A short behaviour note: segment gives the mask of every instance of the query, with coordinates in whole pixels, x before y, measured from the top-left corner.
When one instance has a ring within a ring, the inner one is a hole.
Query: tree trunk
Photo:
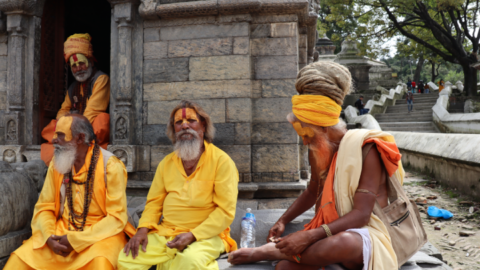
[[[423,67],[425,60],[423,54],[422,54],[418,60],[415,73],[414,75],[414,79],[413,80],[417,83],[418,83],[420,79],[421,71]]]
[[[435,71],[435,62],[431,61],[432,68],[431,69],[431,81],[435,83],[435,78],[436,80],[437,75]]]
[[[477,70],[468,64],[465,65],[462,65],[462,66],[464,73],[464,82],[465,80],[464,87],[464,92],[465,90],[467,96],[476,96],[477,94]]]

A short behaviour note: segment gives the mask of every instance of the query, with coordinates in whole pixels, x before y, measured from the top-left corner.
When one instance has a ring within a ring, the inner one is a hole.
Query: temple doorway
[[[39,124],[38,141],[42,143],[46,141],[41,138],[41,131],[51,120],[56,118],[56,114],[61,107],[65,97],[65,92],[68,87],[74,80],[74,78],[69,67],[65,64],[63,50],[63,46],[66,38],[75,33],[89,33],[92,38],[93,54],[97,61],[95,64],[99,69],[107,74],[110,74],[110,45],[111,23],[111,7],[108,1],[104,0],[84,0],[80,1],[62,0],[46,0],[42,16],[41,31],[41,43],[39,87]]]

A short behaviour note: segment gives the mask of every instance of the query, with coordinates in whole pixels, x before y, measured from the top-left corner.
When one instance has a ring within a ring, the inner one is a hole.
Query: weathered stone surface
[[[148,125],[157,124],[167,124],[169,119],[170,114],[174,107],[178,105],[180,101],[177,100],[173,101],[169,101],[149,102],[148,111]],[[192,100],[203,108],[209,115],[214,123],[225,123],[225,99],[203,99],[201,100]]]
[[[151,160],[150,149],[150,145],[140,145],[136,146],[136,159],[137,163],[136,167],[136,171],[150,171]]]
[[[232,38],[214,38],[210,39],[200,39],[184,40],[170,41],[168,45],[168,58],[180,57],[201,56],[209,56],[228,55],[232,54],[233,42]]]
[[[257,14],[254,16],[252,16],[252,23],[259,24],[271,23],[286,22],[297,22],[299,17],[295,14],[276,15],[270,14]]]
[[[287,122],[286,117],[289,112],[291,112],[291,98],[261,98],[259,99],[252,99],[252,116],[253,122]]]
[[[307,48],[307,35],[305,34],[301,34],[299,35],[298,36],[298,47],[301,48]]]
[[[278,37],[296,37],[297,35],[297,23],[293,22],[291,23],[275,23],[271,24],[271,32],[270,36],[275,38]]]
[[[252,18],[250,14],[235,14],[233,15],[219,15],[217,21],[219,23],[230,23],[247,22],[252,20]],[[230,2],[230,0],[226,0],[225,2]]]
[[[167,58],[168,46],[168,42],[147,42],[145,43],[144,44],[144,59],[146,60]]]
[[[192,25],[209,24],[213,24],[217,21],[215,16],[198,16],[200,17],[184,18],[171,18],[158,20],[148,20],[144,21],[144,28],[160,27],[177,26]]]
[[[0,162],[0,194],[3,194],[0,197],[0,218],[0,235],[4,235],[12,231],[16,231],[25,228],[30,221],[33,213],[34,206],[38,197],[38,192],[35,183],[27,176],[16,171],[6,162]]]
[[[144,42],[149,42],[158,41],[160,40],[160,36],[159,29],[157,28],[146,28],[148,29],[144,29]]]
[[[262,80],[255,80],[253,81],[252,82],[252,90],[251,88],[252,94],[252,98],[261,98],[262,86]]]
[[[7,67],[8,59],[6,56],[0,56],[0,71],[7,71]]]
[[[299,64],[307,64],[308,62],[308,53],[306,48],[299,48],[298,54],[299,60]]]
[[[298,143],[298,136],[296,132],[290,123],[286,122],[282,123],[254,123],[252,126],[252,133],[251,140],[252,144],[257,144],[261,145],[266,144],[285,144]]]
[[[255,64],[255,79],[295,79],[297,75],[298,67],[298,58],[295,54],[295,56],[270,56],[256,57]]]
[[[23,173],[31,179],[32,179],[35,185],[38,192],[42,190],[48,168],[42,160],[38,159],[39,160],[33,160],[26,162],[24,162],[10,163],[10,166],[14,169],[21,173]]]
[[[285,80],[262,80],[262,97],[266,98],[275,97],[291,97],[297,93],[296,91],[295,84],[296,80],[294,79],[287,79]]]
[[[295,172],[299,170],[298,153],[298,144],[286,144],[284,145],[252,145],[252,172]]]
[[[233,123],[216,123],[218,124],[214,124],[216,130],[215,137],[213,143],[216,145],[232,145],[234,144],[235,134],[235,128]]]
[[[9,55],[8,54],[8,47],[7,43],[0,43],[0,55],[5,56]]]
[[[258,200],[258,208],[259,210],[268,209],[288,209],[293,203],[296,199],[297,198],[285,198],[281,199],[264,199]]]
[[[248,36],[249,32],[249,25],[246,21],[242,23],[228,24],[223,24],[217,25],[213,24],[197,25],[180,26],[170,27],[165,27],[161,29],[160,34],[160,38],[162,41],[173,40],[180,40],[187,39],[185,40],[195,39],[208,38],[223,37],[227,37]]]
[[[238,145],[251,144],[251,140],[252,124],[247,122],[248,123],[235,123],[235,137],[234,144]]]
[[[234,99],[227,99],[226,102],[227,106],[226,104],[227,109],[226,112],[227,122],[251,122],[252,117],[251,112],[252,114],[252,103],[250,98],[236,98]]]
[[[14,251],[19,247],[20,247],[23,241],[28,239],[32,235],[31,230],[32,229],[29,228],[25,229],[8,233],[6,235],[0,236],[0,258],[3,257],[10,255],[10,253]]]
[[[270,37],[271,31],[271,24],[252,24],[250,27],[251,34],[250,35],[251,38],[266,38]]]
[[[5,91],[0,91],[0,110],[6,110],[7,106],[7,92]]]
[[[4,91],[6,94],[7,88],[7,71],[3,71],[5,72],[0,72],[0,91]]]
[[[115,155],[120,161],[122,161],[125,166],[127,170],[127,172],[135,172],[137,163],[136,158],[136,146],[130,145],[108,145],[108,151],[109,151]]]
[[[171,142],[167,136],[166,133],[166,127],[165,123],[160,125],[144,125],[143,128],[143,144],[148,145],[167,145],[171,144]]]
[[[189,58],[175,58],[173,59],[149,60],[144,61],[144,83],[167,82],[172,82],[187,81],[189,74]]]
[[[237,208],[245,210],[248,208],[252,209],[253,210],[257,210],[258,208],[258,201],[254,200],[243,200],[239,199],[238,201],[237,199]]]
[[[162,83],[144,84],[144,101],[154,101],[172,100],[193,99],[218,98],[246,97],[250,97],[252,85],[250,80],[222,80],[218,81],[194,81],[184,82]]]
[[[250,44],[252,56],[277,55],[297,55],[297,47],[298,43],[296,38],[290,37],[283,37],[281,38],[258,38],[252,39]]]
[[[251,171],[251,146],[249,145],[223,145],[218,147],[221,149],[230,156],[235,163],[240,174],[241,173],[250,173]]]
[[[227,80],[250,79],[251,73],[250,60],[250,56],[231,55],[233,56],[222,56],[200,57],[190,57],[190,73],[189,77],[190,81],[219,80]]]
[[[248,54],[250,50],[250,39],[247,37],[237,37],[233,39],[233,54],[238,55]]]
[[[150,166],[153,171],[155,171],[161,161],[169,154],[173,152],[173,146],[169,145],[171,146],[152,146],[151,149],[151,166]]]

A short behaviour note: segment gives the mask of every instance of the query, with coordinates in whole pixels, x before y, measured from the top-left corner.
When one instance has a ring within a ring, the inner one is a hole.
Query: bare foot
[[[276,260],[280,260],[292,258],[283,254],[275,247],[275,243],[269,243],[262,246],[254,248],[243,248],[236,251],[230,253],[228,258],[228,262],[232,264],[243,264],[256,262],[265,260],[270,261]]]
[[[230,253],[229,252],[228,258],[228,262],[235,265],[236,264],[244,264],[259,261],[254,259],[254,255],[255,251],[258,248],[242,248],[237,250]]]

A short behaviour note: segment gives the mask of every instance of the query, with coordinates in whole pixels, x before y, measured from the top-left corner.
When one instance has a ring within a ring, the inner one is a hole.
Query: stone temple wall
[[[7,75],[8,57],[7,34],[0,34],[0,119],[4,117],[7,107]],[[5,121],[0,121],[0,145],[5,143],[5,125],[6,125]]]

